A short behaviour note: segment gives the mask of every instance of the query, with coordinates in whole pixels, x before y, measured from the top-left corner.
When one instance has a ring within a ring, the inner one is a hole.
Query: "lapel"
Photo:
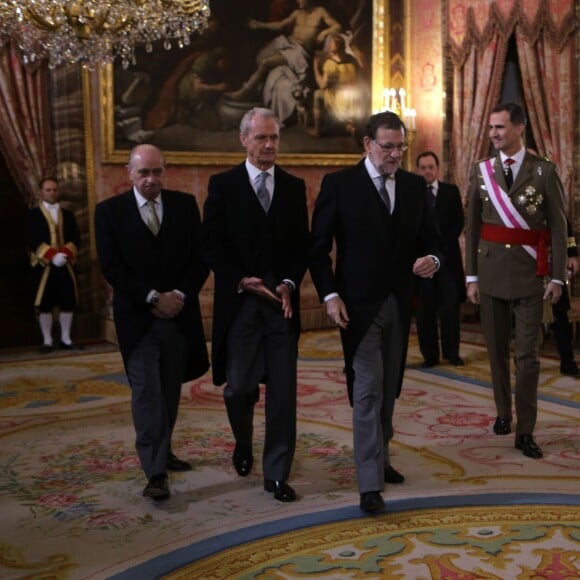
[[[135,231],[134,229],[143,231],[145,235],[154,239],[156,238],[150,230],[144,221],[137,203],[135,197],[133,190],[132,189],[124,194],[124,215],[118,217],[127,220],[127,228],[123,229],[127,232]],[[163,199],[164,209],[164,215],[158,235],[160,234],[164,227],[167,215],[166,212],[166,202],[165,195]]]
[[[526,153],[522,163],[512,187],[513,190],[517,190],[523,186],[523,184],[532,179],[533,171],[533,164],[529,155]]]

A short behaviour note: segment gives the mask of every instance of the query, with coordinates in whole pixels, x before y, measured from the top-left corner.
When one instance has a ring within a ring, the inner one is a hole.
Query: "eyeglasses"
[[[403,143],[397,144],[393,144],[389,143],[383,144],[375,140],[372,140],[383,152],[390,153],[396,150],[400,152],[404,152],[408,149],[408,145]]]

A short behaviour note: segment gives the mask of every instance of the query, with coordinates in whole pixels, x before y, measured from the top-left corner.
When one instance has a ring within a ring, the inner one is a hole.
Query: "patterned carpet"
[[[237,478],[230,459],[234,447],[220,393],[207,376],[185,386],[174,446],[177,454],[193,462],[193,472],[171,475],[172,498],[156,505],[140,497],[145,483],[134,453],[128,391],[118,352],[95,348],[76,355],[5,359],[0,366],[0,508],[4,517],[0,533],[0,578],[303,578],[580,578],[580,381],[560,376],[556,359],[543,356],[537,438],[546,453],[541,461],[528,460],[513,448],[513,436],[495,437],[491,432],[494,416],[485,349],[480,344],[464,342],[461,349],[467,365],[460,369],[444,364],[428,370],[419,369],[420,358],[413,335],[404,389],[396,408],[395,466],[407,476],[406,484],[386,487],[387,514],[377,517],[361,517],[352,460],[351,419],[342,379],[339,342],[335,330],[304,333],[299,364],[299,415],[297,451],[291,481],[301,499],[293,504],[280,504],[263,490],[259,461],[249,478]],[[256,456],[260,457],[263,432],[263,396],[256,413]]]

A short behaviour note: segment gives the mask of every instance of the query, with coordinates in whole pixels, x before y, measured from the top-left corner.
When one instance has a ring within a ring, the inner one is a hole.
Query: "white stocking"
[[[40,312],[38,318],[40,327],[43,337],[43,344],[45,345],[52,346],[53,342],[52,335],[52,328],[53,320],[52,313],[44,313]]]
[[[70,345],[72,342],[70,336],[70,332],[72,324],[73,316],[73,312],[59,312],[59,320],[61,331],[61,341],[65,344]]]

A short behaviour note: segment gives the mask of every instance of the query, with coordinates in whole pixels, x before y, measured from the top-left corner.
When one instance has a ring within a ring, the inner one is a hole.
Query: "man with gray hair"
[[[306,269],[308,234],[308,221],[304,181],[288,173],[275,164],[280,138],[280,122],[268,108],[253,108],[242,118],[240,129],[240,140],[247,153],[246,161],[229,170],[210,177],[202,227],[202,255],[215,274],[212,355],[213,381],[218,386],[225,384],[224,400],[235,440],[233,463],[239,476],[248,476],[253,464],[252,440],[254,407],[259,397],[258,383],[266,383],[266,429],[263,456],[264,489],[273,493],[277,501],[288,502],[296,500],[296,494],[287,482],[294,456],[296,437],[296,379],[299,329],[299,287]]]

